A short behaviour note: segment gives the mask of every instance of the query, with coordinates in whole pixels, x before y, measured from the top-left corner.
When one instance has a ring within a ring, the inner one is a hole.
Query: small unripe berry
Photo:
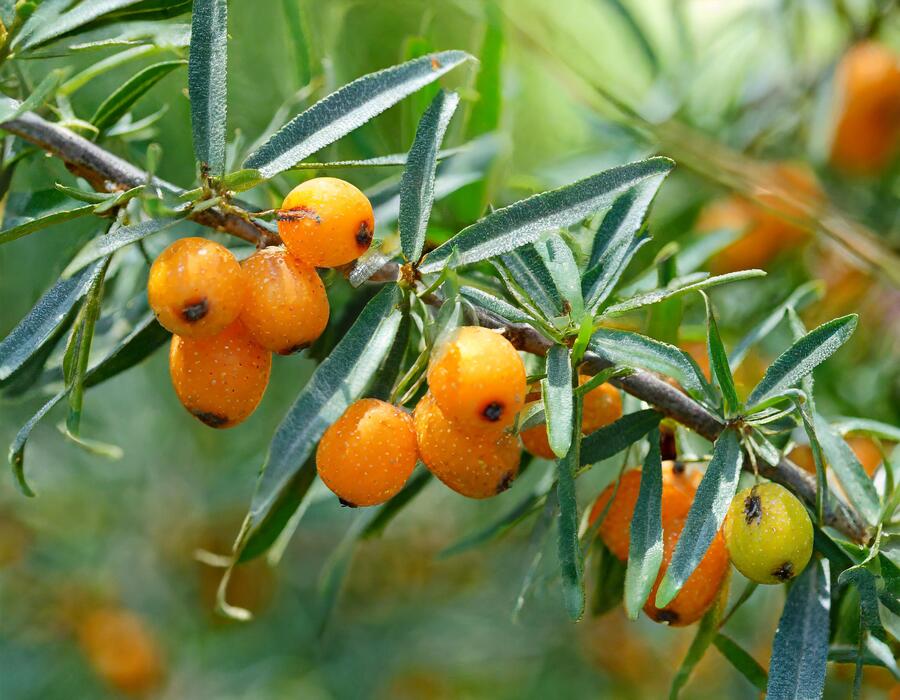
[[[326,327],[329,316],[329,305],[324,285],[313,267],[288,254],[283,247],[270,247],[256,252],[241,263],[246,279],[246,297],[240,319],[253,339],[264,348],[286,356],[306,347],[318,338]]]
[[[630,542],[630,527],[639,492],[641,477],[641,469],[631,469],[624,473],[619,482],[618,491],[615,483],[610,484],[597,498],[590,515],[591,525],[600,517],[612,497],[613,499],[599,528],[599,535],[611,552],[622,561],[627,560]],[[663,478],[663,487],[661,503],[661,518],[664,525],[686,516],[693,501],[701,475],[697,472],[688,473],[684,465],[674,462],[663,462],[662,468]]]
[[[362,399],[352,404],[337,421],[328,428],[320,441],[316,455],[317,473],[326,486],[340,498],[343,503],[354,506],[370,506],[386,502],[400,491],[413,471],[417,460],[416,433],[411,416],[402,410],[386,402],[374,399]]]
[[[352,184],[336,178],[321,177],[309,180],[295,187],[286,197],[278,214],[278,231],[285,245],[291,254],[313,266],[320,267],[336,267],[351,262],[365,253],[371,244],[374,232],[374,216],[371,204],[366,196]]]
[[[725,541],[732,561],[737,569],[750,580],[764,584],[779,584],[794,578],[805,568],[812,554],[813,528],[806,507],[789,491],[777,483],[763,483],[744,490],[736,495],[728,511],[724,524]]]
[[[430,392],[420,400],[415,409],[414,418],[420,457],[428,469],[439,479],[456,492],[472,498],[487,498],[502,492],[508,488],[518,473],[520,458],[520,448],[516,437],[506,432],[497,433],[492,431],[467,432],[451,421],[443,414]]]
[[[184,338],[173,335],[169,358],[170,373],[176,393],[184,407],[206,425],[216,428],[228,428],[240,423],[252,414],[262,398],[268,382],[271,366],[271,354],[252,340],[240,321],[235,321],[218,335],[207,338]]]
[[[728,554],[720,530],[716,533],[706,553],[686,581],[677,596],[663,609],[657,608],[654,603],[659,585],[667,569],[684,524],[684,517],[668,521],[664,520],[663,529],[664,548],[663,557],[656,580],[644,608],[645,613],[656,622],[666,623],[672,626],[684,626],[692,624],[701,618],[714,602],[726,578],[728,571]]]
[[[427,373],[429,389],[443,414],[464,430],[490,430],[496,433],[512,424],[517,413],[523,408],[526,389],[526,374],[523,362],[510,342],[497,332],[485,328],[468,326],[457,329],[433,354]]]
[[[209,337],[218,333],[235,320],[241,312],[245,296],[245,279],[240,264],[230,251],[218,243],[197,237],[176,240],[160,254],[151,267],[148,284],[149,303],[161,325],[170,331],[185,338]]]

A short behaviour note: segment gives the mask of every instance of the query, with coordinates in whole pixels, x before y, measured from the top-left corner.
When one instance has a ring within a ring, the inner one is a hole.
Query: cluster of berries
[[[322,334],[329,319],[329,302],[316,267],[336,267],[353,261],[369,248],[374,230],[373,210],[367,197],[351,184],[335,178],[315,178],[299,185],[286,197],[277,220],[283,246],[261,249],[240,263],[226,247],[202,238],[186,238],[175,241],[155,260],[150,272],[148,287],[149,302],[160,323],[174,334],[170,351],[170,372],[177,395],[186,408],[203,423],[216,428],[227,428],[242,422],[255,410],[268,384],[272,352],[287,355],[308,346]]]

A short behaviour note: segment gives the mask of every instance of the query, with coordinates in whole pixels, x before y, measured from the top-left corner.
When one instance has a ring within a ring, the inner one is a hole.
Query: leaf
[[[703,617],[698,625],[697,632],[673,680],[669,695],[670,700],[677,698],[681,690],[689,680],[693,671],[713,642],[716,637],[725,604],[727,600],[728,584],[722,586],[715,603]]]
[[[75,274],[86,266],[113,253],[118,250],[146,238],[151,235],[167,229],[184,220],[179,217],[150,220],[127,226],[122,226],[113,229],[107,234],[93,238],[84,246],[67,266],[61,275],[65,278]]]
[[[663,177],[674,165],[667,158],[652,158],[647,160],[617,167],[563,187],[536,195],[495,211],[462,231],[427,255],[420,270],[425,273],[438,271],[446,264],[453,250],[458,252],[457,265],[464,265],[499,255],[536,240],[542,233],[578,223],[595,212],[611,204],[619,194],[645,180]]]
[[[814,413],[813,418],[815,434],[822,449],[827,463],[842,485],[851,503],[869,524],[877,524],[879,520],[880,506],[878,494],[872,481],[866,473],[855,454],[849,446],[820,414]]]
[[[785,389],[795,386],[817,366],[826,360],[846,342],[855,330],[858,316],[848,315],[823,324],[796,342],[776,359],[747,399],[747,406],[752,406]]]
[[[661,513],[662,493],[662,471],[658,428],[654,428],[649,435],[649,450],[644,460],[638,497],[630,524],[630,540],[624,592],[625,611],[630,619],[636,620],[653,587],[663,558],[663,541]]]
[[[195,156],[200,165],[200,172],[218,178],[224,174],[227,106],[227,41],[228,35],[227,0],[194,0],[193,5],[190,49],[188,67],[188,88],[191,106],[191,120]]]
[[[290,490],[294,481],[307,488],[315,473],[314,460],[310,459],[316,444],[324,432],[367,388],[391,347],[400,323],[401,313],[397,306],[401,298],[396,283],[384,286],[367,305],[354,324],[326,359],[319,365],[278,428],[271,443],[266,461],[260,474],[242,535],[234,548],[236,552],[261,552],[263,548],[258,543],[250,550],[255,538],[260,537],[268,521],[274,520],[283,527],[305,492],[304,488]],[[268,530],[265,537],[274,536]]]
[[[109,95],[98,107],[90,121],[101,132],[116,123],[134,104],[138,100],[158,82],[176,68],[188,64],[182,60],[173,60],[158,63],[147,67],[140,71]]]
[[[724,402],[725,416],[729,418],[737,414],[740,408],[740,402],[728,362],[728,358],[718,330],[713,309],[709,298],[704,292],[700,292],[703,297],[706,309],[707,323],[707,346],[711,369],[722,392]]]
[[[581,465],[585,466],[594,464],[614,456],[642,438],[657,426],[662,418],[662,414],[652,409],[647,409],[624,415],[613,423],[596,430],[582,440],[581,453]]]
[[[663,608],[673,600],[701,560],[720,527],[735,494],[743,458],[740,440],[736,430],[725,429],[714,444],[713,456],[701,481],[669,564],[659,586],[655,602],[656,607]]]
[[[444,51],[364,76],[346,85],[317,103],[293,119],[246,159],[243,167],[259,169],[264,177],[269,178],[290,167],[349,133],[409,95],[434,81],[472,57],[461,51]]]
[[[421,256],[425,241],[426,231],[433,204],[436,168],[439,149],[450,121],[459,103],[459,97],[457,93],[440,90],[420,120],[400,183],[400,197],[399,226],[402,250],[407,260],[417,262]]]
[[[790,588],[785,606],[774,638],[767,689],[767,699],[772,700],[821,697],[824,687],[829,635],[830,586],[827,561],[816,559],[803,571]]]
[[[464,286],[460,290],[460,294],[468,300],[472,302],[477,306],[490,312],[511,323],[528,323],[532,320],[529,316],[505,301],[483,290],[474,287]]]
[[[765,272],[761,270],[744,270],[716,276],[708,277],[703,280],[683,282],[684,278],[673,280],[672,284],[665,288],[638,295],[608,307],[601,312],[604,317],[624,314],[689,292],[702,290],[723,284],[765,276]]]
[[[296,164],[288,170],[293,171],[374,168],[383,168],[405,166],[408,160],[409,153],[394,153],[381,156],[376,156],[370,158],[320,162],[304,161]],[[473,141],[463,146],[439,150],[437,154],[438,163],[471,150]],[[239,172],[251,172],[259,174],[257,170],[236,171]],[[259,176],[260,181],[264,180],[260,174]]]
[[[851,418],[839,418],[832,421],[832,425],[842,436],[854,433],[863,433],[890,442],[900,442],[900,428],[886,423],[870,419],[850,417]]]
[[[526,548],[527,554],[525,558],[527,564],[520,589],[513,610],[513,620],[516,620],[523,607],[527,596],[536,578],[543,555],[544,544],[555,517],[558,505],[557,490],[551,490],[547,495],[543,509],[530,532]]]
[[[595,566],[594,571],[595,585],[591,603],[591,614],[596,617],[604,614],[619,606],[623,598],[626,569],[625,564],[612,554],[599,538],[595,538]]]
[[[511,294],[525,307],[532,310],[540,317],[548,320],[565,315],[563,297],[558,288],[546,260],[538,251],[536,245],[524,245],[517,249],[499,256],[499,261],[495,266]]]
[[[0,233],[0,245],[23,237],[40,230],[84,216],[93,212],[94,205],[87,205],[70,209],[60,209],[58,205],[50,208],[44,213],[37,213],[33,216],[16,217],[16,224]]]
[[[730,638],[720,632],[714,639],[713,642],[722,655],[753,685],[761,692],[766,692],[768,680],[768,674],[751,655]]]
[[[282,8],[288,31],[287,35],[291,45],[296,73],[296,84],[306,85],[310,82],[312,75],[310,48],[311,39],[306,18],[304,5],[294,0],[282,0]]]
[[[67,71],[59,69],[50,72],[33,90],[30,95],[21,102],[4,96],[0,101],[0,122],[10,121],[27,112],[35,111],[42,107],[50,94],[55,91]]]
[[[44,345],[63,321],[74,306],[88,291],[101,270],[101,264],[96,264],[86,268],[74,277],[61,280],[42,296],[31,310],[0,344],[0,380],[4,380],[8,377]]]
[[[867,569],[861,566],[855,566],[842,572],[838,578],[838,585],[845,585],[852,584],[857,590],[859,594],[859,604],[860,624],[867,630],[871,632],[878,638],[885,639],[886,633],[881,621],[875,575]]]
[[[554,285],[565,302],[563,310],[565,314],[577,319],[582,317],[584,309],[584,303],[581,291],[579,271],[572,251],[559,234],[554,233],[549,235],[534,246],[544,260],[551,275]]]
[[[558,458],[563,459],[569,451],[572,443],[574,407],[574,396],[572,380],[572,367],[568,347],[560,345],[552,345],[548,351],[546,357],[546,369],[547,377],[541,381],[543,403],[549,443],[551,448]]]
[[[594,332],[589,343],[589,348],[608,361],[617,364],[624,364],[654,371],[676,379],[686,390],[696,395],[715,396],[697,364],[687,353],[676,347],[633,332],[608,328],[600,328]]]
[[[585,595],[583,577],[583,563],[578,533],[579,521],[577,506],[575,480],[575,472],[580,463],[581,423],[582,417],[582,401],[580,397],[576,400],[571,426],[572,437],[571,446],[566,456],[557,461],[557,484],[556,493],[559,505],[558,532],[558,555],[561,574],[561,583],[565,607],[571,619],[578,620],[583,616],[585,604]]]

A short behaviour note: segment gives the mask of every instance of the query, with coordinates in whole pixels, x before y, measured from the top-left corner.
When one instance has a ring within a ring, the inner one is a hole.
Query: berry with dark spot
[[[764,584],[778,584],[793,578],[805,568],[812,554],[813,528],[806,508],[792,493],[777,483],[763,483],[744,490],[736,495],[728,511],[724,524],[725,541],[732,561],[737,569],[750,580]]]

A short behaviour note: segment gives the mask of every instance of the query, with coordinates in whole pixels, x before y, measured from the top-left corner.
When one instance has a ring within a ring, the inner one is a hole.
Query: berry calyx
[[[520,448],[516,437],[506,432],[483,431],[475,432],[465,431],[443,414],[434,397],[429,392],[418,403],[413,414],[420,457],[427,468],[445,484],[458,493],[471,498],[487,498],[498,494],[508,489],[519,472]]]
[[[366,196],[351,183],[335,178],[322,177],[309,180],[297,186],[287,195],[278,214],[278,230],[287,250],[296,257],[315,267],[336,267],[353,261],[367,251],[371,244],[374,233],[374,216],[371,204]]]
[[[148,283],[149,303],[161,325],[170,331],[185,338],[210,337],[220,332],[237,318],[244,304],[245,288],[244,274],[238,261],[230,251],[218,243],[197,237],[176,240],[158,256],[151,267]]]
[[[270,247],[258,251],[242,262],[246,280],[246,296],[240,319],[253,339],[264,348],[282,355],[288,355],[307,347],[321,335],[327,325],[329,314],[329,305],[324,285],[313,267],[288,254],[283,247]]]
[[[510,342],[500,334],[485,328],[469,326],[459,328],[435,351],[428,369],[427,378],[430,392],[444,415],[465,430],[486,430],[498,433],[512,424],[517,413],[523,408],[526,389],[526,374],[523,362]]]
[[[750,580],[763,584],[776,584],[785,582],[797,576],[806,566],[812,554],[813,528],[806,508],[792,493],[777,483],[763,483],[741,491],[734,497],[724,522],[725,541],[732,561],[737,569]]]
[[[268,383],[271,366],[271,354],[252,339],[240,321],[235,321],[218,335],[204,338],[185,338],[175,335],[172,339],[169,357],[170,374],[178,398],[188,411],[204,424],[214,428],[227,428],[235,426],[250,416],[260,402]]]
[[[400,491],[413,471],[418,457],[416,433],[411,416],[401,409],[383,401],[372,399],[362,399],[353,403],[336,422],[327,429],[319,444],[316,455],[317,473],[326,486],[340,498],[343,503],[354,506],[370,506],[386,502]]]

